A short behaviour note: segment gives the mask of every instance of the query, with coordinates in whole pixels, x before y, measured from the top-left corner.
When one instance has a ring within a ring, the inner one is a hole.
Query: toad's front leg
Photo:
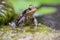
[[[25,16],[24,16],[18,21],[17,25],[18,23],[17,27],[18,25],[21,29],[22,28],[25,26]]]
[[[38,24],[37,20],[38,19],[34,18],[33,23],[35,28],[37,28]]]

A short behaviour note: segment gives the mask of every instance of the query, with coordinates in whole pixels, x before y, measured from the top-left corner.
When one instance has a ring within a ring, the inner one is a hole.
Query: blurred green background
[[[8,0],[10,1],[6,0],[10,5],[13,5],[13,9],[14,8],[16,13],[18,13],[25,9],[25,8],[29,7],[29,5],[37,6],[43,4],[49,4],[53,5],[51,4],[55,5],[60,4],[60,0]],[[45,14],[56,11],[56,8],[50,7],[46,8],[48,7],[41,7],[43,8],[39,8],[41,9],[37,11],[37,13],[44,14]]]

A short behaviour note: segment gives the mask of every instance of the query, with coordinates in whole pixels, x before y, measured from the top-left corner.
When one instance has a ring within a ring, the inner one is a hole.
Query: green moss
[[[51,28],[48,27],[44,25],[41,24],[37,28],[32,28],[30,26],[28,26],[21,29],[21,28],[18,27],[18,28],[13,29],[13,30],[21,31],[21,30],[26,32],[40,32],[41,33],[42,32],[42,33],[45,32],[46,33],[48,32],[51,31]],[[0,28],[0,31],[3,30],[5,31],[5,30],[12,30],[12,27],[9,26],[3,26],[2,28]],[[22,29],[23,29],[23,30]]]
[[[20,27],[12,29],[12,27],[10,26],[2,26],[2,28],[0,28],[0,33],[3,33],[0,35],[0,39],[7,39],[15,40],[16,39],[17,40],[19,37],[22,38],[26,37],[28,35],[32,35],[33,37],[34,34],[38,35],[42,33],[43,34],[49,34],[52,29],[44,25],[40,24],[37,28],[30,28],[30,26],[27,26],[21,29]],[[7,36],[8,37],[6,37],[6,36]],[[10,37],[12,38],[9,38]],[[32,39],[33,39],[33,38],[32,37]],[[39,38],[38,37],[38,39],[39,39]],[[5,38],[4,38],[4,37],[5,37]]]

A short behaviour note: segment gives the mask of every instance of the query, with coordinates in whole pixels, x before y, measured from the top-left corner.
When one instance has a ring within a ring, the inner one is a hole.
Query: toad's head
[[[36,8],[32,6],[31,6],[27,9],[26,14],[31,15],[32,15],[36,12]]]

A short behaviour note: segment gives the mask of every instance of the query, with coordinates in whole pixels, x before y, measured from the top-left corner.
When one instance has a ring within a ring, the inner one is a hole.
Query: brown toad
[[[8,23],[12,26],[17,26],[22,27],[26,26],[31,25],[35,27],[37,27],[38,22],[37,24],[37,19],[33,16],[36,11],[36,8],[31,6],[32,7],[30,7],[25,10],[20,14],[17,15],[12,23]]]

